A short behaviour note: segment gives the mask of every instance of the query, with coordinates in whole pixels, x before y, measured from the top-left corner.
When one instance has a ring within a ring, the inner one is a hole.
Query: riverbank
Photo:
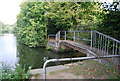
[[[117,72],[113,67],[109,67],[105,65],[101,64],[98,62],[94,60],[85,60],[87,61],[77,62],[63,65],[68,67],[70,68],[66,68],[59,70],[51,72],[53,71],[50,71],[50,73],[47,69],[47,79],[116,79],[120,78],[120,76],[118,76]],[[42,74],[35,74],[37,75],[33,74],[36,75],[31,77],[31,78],[36,79],[42,79]]]

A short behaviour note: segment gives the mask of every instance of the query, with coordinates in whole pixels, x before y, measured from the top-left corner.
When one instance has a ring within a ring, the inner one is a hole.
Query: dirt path
[[[47,73],[47,74],[46,78],[49,79],[83,79],[83,77],[81,76],[77,76],[71,73],[61,72],[63,73],[53,74]],[[41,75],[36,75],[38,76],[33,76],[32,79],[43,79],[43,76]]]

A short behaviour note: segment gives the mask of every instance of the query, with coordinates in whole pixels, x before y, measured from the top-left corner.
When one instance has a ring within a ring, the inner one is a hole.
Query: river
[[[40,68],[42,68],[44,62],[44,58],[50,59],[53,58],[59,58],[72,57],[76,57],[85,56],[85,55],[78,52],[76,53],[71,53],[67,54],[69,53],[60,54],[49,51],[44,48],[29,48],[29,47],[18,43],[15,36],[13,35],[15,34],[2,34],[4,35],[0,36],[0,61],[1,61],[6,64],[14,67],[16,63],[17,64],[18,64],[22,66],[23,67],[27,67],[27,68],[31,66],[32,66],[33,69]],[[51,63],[50,65],[54,65],[61,64],[61,63]],[[63,64],[68,62],[62,62],[62,63]]]

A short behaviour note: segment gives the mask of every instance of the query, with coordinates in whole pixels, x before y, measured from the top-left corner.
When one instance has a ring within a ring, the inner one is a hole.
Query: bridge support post
[[[60,30],[56,35],[56,47],[59,47],[60,37]]]

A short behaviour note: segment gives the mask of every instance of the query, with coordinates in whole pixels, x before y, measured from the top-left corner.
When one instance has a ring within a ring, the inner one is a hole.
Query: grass
[[[117,72],[113,67],[109,67],[105,65],[101,64],[98,62],[94,60],[84,60],[86,61],[76,63],[74,66],[74,64],[68,65],[71,67],[69,69],[65,69],[61,71],[55,72],[50,73],[54,75],[61,72],[69,73],[72,73],[77,76],[83,76],[83,78],[88,79],[120,79],[120,77],[117,73]]]

